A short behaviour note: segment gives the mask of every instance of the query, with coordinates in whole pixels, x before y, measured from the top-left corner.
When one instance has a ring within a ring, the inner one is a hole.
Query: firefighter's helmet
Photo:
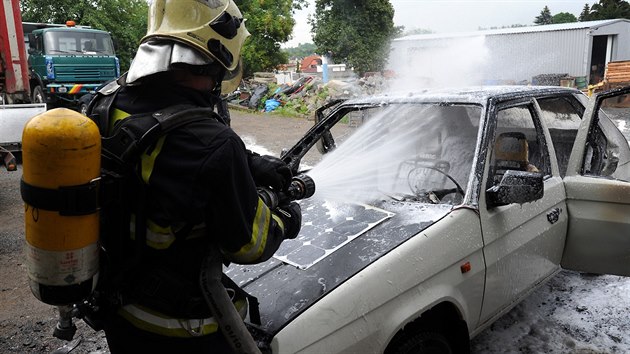
[[[243,16],[233,0],[154,0],[149,8],[148,27],[147,33],[143,38],[127,78],[127,82],[131,83],[139,78],[158,72],[169,70],[171,65],[175,63],[182,63],[192,65],[207,65],[218,64],[227,70],[226,78],[237,77],[241,69],[240,60],[242,46],[249,33],[245,27]],[[156,57],[163,58],[156,61]]]

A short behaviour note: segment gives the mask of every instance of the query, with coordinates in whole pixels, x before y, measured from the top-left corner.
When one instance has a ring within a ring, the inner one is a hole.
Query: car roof
[[[343,105],[373,105],[395,103],[421,103],[426,102],[463,103],[467,103],[483,105],[491,98],[507,98],[526,97],[559,94],[573,94],[580,93],[578,89],[564,87],[552,86],[478,86],[474,87],[454,88],[431,89],[412,91],[403,91],[393,92],[371,96],[351,99],[344,102]]]

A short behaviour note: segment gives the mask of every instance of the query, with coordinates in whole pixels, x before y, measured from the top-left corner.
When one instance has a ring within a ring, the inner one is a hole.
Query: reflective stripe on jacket
[[[142,330],[164,336],[186,338],[208,335],[217,332],[218,324],[216,320],[212,317],[201,319],[184,319],[172,318],[153,310],[137,305],[132,304],[124,306],[119,309],[118,314],[136,327]],[[247,314],[247,300],[237,300],[234,305],[243,319]]]

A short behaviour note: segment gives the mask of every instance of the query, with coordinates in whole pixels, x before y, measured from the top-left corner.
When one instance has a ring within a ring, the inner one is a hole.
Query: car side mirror
[[[503,176],[499,184],[490,188],[486,192],[487,202],[490,207],[500,206],[515,203],[521,204],[534,201],[543,197],[544,193],[544,188],[543,177],[541,173],[509,170],[508,169]]]

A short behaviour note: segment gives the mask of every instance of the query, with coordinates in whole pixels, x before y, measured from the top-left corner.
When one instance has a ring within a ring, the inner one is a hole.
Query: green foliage
[[[546,5],[542,11],[541,11],[540,15],[535,17],[534,23],[537,25],[544,25],[551,24],[553,23],[553,19],[550,10]]]
[[[591,20],[590,19],[590,6],[586,3],[583,8],[582,12],[580,14],[579,18],[578,18],[580,22],[587,21]]]
[[[577,18],[573,14],[566,12],[561,12],[552,16],[552,23],[556,24],[565,23],[571,23],[578,22]]]
[[[79,25],[90,26],[94,28],[110,32],[117,44],[117,55],[120,60],[121,70],[126,71],[134,55],[140,40],[146,34],[148,6],[145,0],[20,0],[23,22],[64,23],[68,20],[73,20]]]
[[[623,18],[630,19],[630,5],[627,1],[619,0],[600,0],[599,3],[592,5],[588,20],[597,20],[614,19]]]
[[[303,100],[289,100],[283,95],[279,100],[285,103],[279,107],[272,112],[285,116],[294,117],[302,117],[308,114],[308,107]]]
[[[311,43],[300,43],[297,47],[287,48],[283,49],[283,53],[284,51],[288,57],[292,57],[303,58],[305,57],[316,53],[316,48],[315,44]]]
[[[329,53],[334,62],[344,62],[361,75],[366,72],[381,71],[385,66],[389,51],[389,40],[400,30],[395,28],[393,22],[394,10],[389,0],[365,0],[361,1],[349,0],[315,0],[315,15],[309,19],[314,34],[313,39],[320,54]]]
[[[249,76],[255,72],[272,70],[278,65],[287,62],[287,54],[281,50],[280,44],[289,40],[295,24],[293,17],[294,11],[299,9],[306,4],[305,0],[234,0],[246,19],[246,26],[252,35],[246,42],[242,54],[245,72],[245,76]]]
[[[329,90],[327,86],[324,86],[317,94],[318,100],[324,101],[325,100],[329,97]]]

